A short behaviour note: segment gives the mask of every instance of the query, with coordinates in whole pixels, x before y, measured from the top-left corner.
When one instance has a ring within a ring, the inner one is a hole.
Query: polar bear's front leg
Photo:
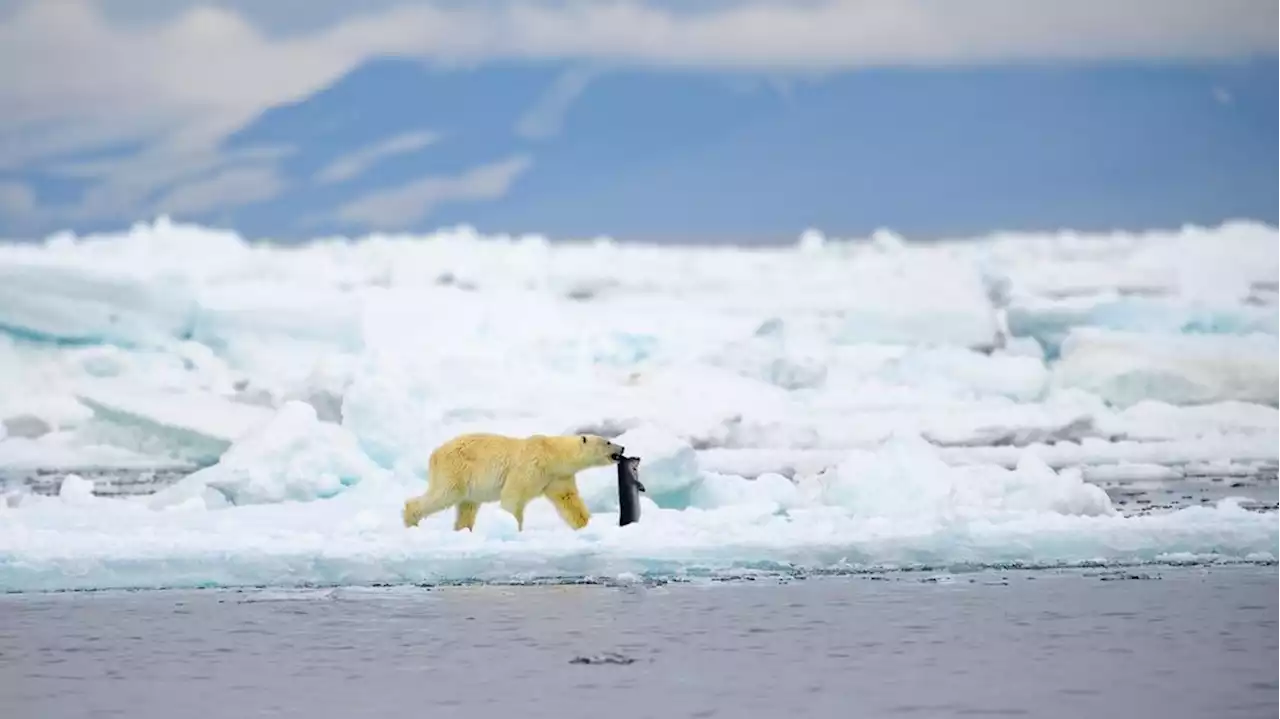
[[[447,509],[456,503],[458,499],[448,494],[430,489],[425,494],[404,501],[402,512],[402,517],[405,527],[413,527],[418,525],[423,519],[432,514]]]
[[[572,476],[560,477],[552,481],[547,487],[543,494],[552,502],[562,520],[574,530],[579,530],[586,526],[590,519],[590,514],[578,491],[575,478]]]

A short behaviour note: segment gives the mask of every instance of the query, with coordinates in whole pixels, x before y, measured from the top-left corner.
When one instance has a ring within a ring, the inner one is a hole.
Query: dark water
[[[1277,568],[1255,567],[1155,568],[1140,573],[1103,571],[981,573],[940,578],[908,574],[747,583],[624,588],[577,586],[374,590],[370,589],[73,593],[0,596],[0,716],[10,719],[58,719],[74,717],[517,717],[957,717],[962,716],[1223,718],[1277,716]]]

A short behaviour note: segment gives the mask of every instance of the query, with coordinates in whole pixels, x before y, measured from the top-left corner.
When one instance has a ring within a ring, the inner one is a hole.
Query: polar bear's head
[[[601,436],[590,434],[569,434],[555,436],[537,435],[531,438],[540,447],[535,451],[544,465],[559,472],[574,473],[588,468],[608,466],[622,459],[624,448]]]
[[[590,434],[578,435],[578,441],[584,452],[584,459],[592,462],[589,466],[605,466],[620,461],[623,457],[625,448],[601,436]]]

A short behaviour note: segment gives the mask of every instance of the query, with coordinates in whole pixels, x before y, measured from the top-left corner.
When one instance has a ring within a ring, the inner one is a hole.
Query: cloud
[[[532,162],[529,157],[520,155],[470,169],[459,175],[450,177],[428,176],[399,187],[365,195],[340,207],[336,213],[337,218],[350,223],[360,224],[372,229],[387,230],[406,229],[423,220],[441,203],[494,199],[505,195],[516,179],[528,169]]]
[[[528,139],[540,139],[552,136],[559,132],[565,115],[569,107],[585,90],[591,81],[600,75],[600,71],[596,69],[574,67],[560,74],[547,91],[525,114],[518,119],[515,128],[517,134]]]
[[[324,1],[295,28],[288,27],[289,13],[265,8],[274,4],[224,0],[221,5],[184,3],[117,3],[110,20],[98,0],[30,0],[0,16],[0,169],[17,170],[64,162],[79,155],[132,144],[142,146],[139,156],[102,164],[84,204],[61,214],[65,218],[127,216],[145,207],[146,200],[196,176],[227,169],[220,142],[269,107],[304,99],[373,56],[394,54],[462,64],[496,60],[576,60],[612,66],[817,71],[888,65],[946,65],[1054,60],[1213,58],[1276,52],[1278,14],[1275,0],[1073,0],[1069,2],[1028,2],[1024,0],[864,0],[719,2],[694,12],[647,5],[639,0],[493,0],[482,3],[435,2],[347,5]],[[554,133],[564,110],[589,79],[569,73],[518,127],[531,138]],[[325,176],[340,178],[351,166]]]
[[[1028,3],[1023,0],[855,0],[732,3],[696,13],[660,9],[635,1],[488,2],[471,5],[417,3],[357,14],[306,34],[270,38],[239,13],[205,4],[157,23],[109,24],[94,0],[29,2],[0,25],[0,127],[7,139],[17,132],[48,138],[24,154],[65,153],[82,146],[145,137],[187,135],[187,143],[206,146],[272,105],[303,99],[373,55],[393,53],[456,61],[499,59],[586,59],[655,66],[822,70],[891,64],[930,65],[1053,59],[1212,57],[1276,51],[1277,3],[1264,0],[1077,0],[1067,3]],[[8,141],[0,143],[0,165],[13,163],[25,148]]]
[[[45,219],[43,210],[39,206],[37,192],[29,185],[20,181],[0,180],[0,222],[8,226],[9,234],[26,232],[39,225]]]
[[[109,220],[131,220],[163,211],[196,212],[201,210],[186,205],[185,197],[193,197],[209,190],[199,189],[223,174],[252,179],[241,188],[226,196],[240,198],[235,204],[270,198],[283,188],[260,181],[266,172],[274,174],[276,161],[292,152],[289,147],[259,147],[222,152],[212,147],[183,148],[172,143],[162,142],[129,157],[81,161],[54,162],[45,169],[51,175],[87,180],[93,183],[78,204],[70,207],[44,208],[46,214],[54,212],[65,220],[78,221]],[[166,210],[157,207],[153,199],[159,193],[166,199],[177,197],[183,209]],[[268,192],[255,197],[248,194],[256,190]]]
[[[351,179],[361,174],[382,159],[419,150],[432,144],[440,138],[437,134],[429,131],[417,131],[394,136],[384,141],[364,148],[339,158],[322,169],[316,176],[316,181],[325,184],[341,182]]]
[[[195,8],[161,25],[119,26],[107,24],[96,5],[86,0],[62,0],[27,4],[0,25],[0,143],[0,169],[44,168],[51,162],[94,182],[80,205],[55,212],[60,221],[136,217],[157,192],[177,192],[176,185],[203,174],[224,170],[237,160],[220,151],[219,143],[270,106],[307,97],[323,84],[341,76],[377,48],[382,39],[371,33],[367,22],[357,20],[316,35],[290,40],[270,40],[235,13],[208,7]],[[88,163],[68,163],[68,157],[130,143],[141,144],[142,150],[132,155]],[[208,189],[175,195],[184,204]],[[259,170],[253,187],[268,189]]]
[[[185,215],[195,215],[221,209],[269,199],[277,195],[284,189],[285,185],[272,167],[259,166],[255,167],[237,167],[219,171],[207,177],[179,185],[170,191],[155,203],[154,214]]]
[[[31,188],[22,183],[10,181],[0,181],[0,217],[22,217],[32,212],[36,206],[36,197]]]
[[[80,0],[30,4],[0,28],[0,67],[9,68],[0,75],[0,104],[7,109],[0,117],[0,130],[41,138],[40,147],[23,152],[7,144],[0,165],[30,160],[32,154],[62,154],[105,143],[160,137],[176,150],[206,148],[271,105],[306,96],[321,83],[340,76],[363,52],[335,40],[270,43],[236,15],[200,7],[159,28],[123,28],[106,25],[93,4]],[[55,132],[42,131],[46,123],[54,123]]]

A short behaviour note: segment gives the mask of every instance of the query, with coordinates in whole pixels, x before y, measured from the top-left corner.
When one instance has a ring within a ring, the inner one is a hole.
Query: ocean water
[[[1272,567],[1160,567],[1139,572],[1107,570],[899,573],[754,582],[640,585],[623,588],[588,585],[371,589],[108,591],[0,596],[0,701],[7,719],[222,717],[480,716],[657,718],[662,717],[947,717],[1014,716],[1052,718],[1149,716],[1175,719],[1267,717],[1277,712],[1277,571]]]

